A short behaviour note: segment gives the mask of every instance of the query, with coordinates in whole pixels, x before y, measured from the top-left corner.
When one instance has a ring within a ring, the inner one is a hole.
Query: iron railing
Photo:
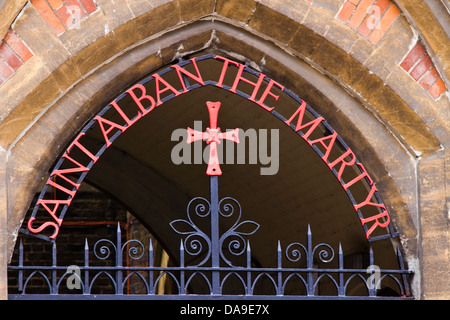
[[[107,239],[101,239],[94,244],[92,253],[93,259],[89,259],[91,251],[86,238],[84,253],[84,266],[77,266],[79,272],[75,272],[74,266],[57,266],[57,245],[53,244],[51,266],[24,266],[24,249],[21,241],[19,245],[18,266],[10,266],[9,271],[17,272],[18,292],[9,294],[9,299],[144,299],[259,299],[263,300],[312,299],[412,299],[408,279],[412,272],[404,268],[403,259],[399,249],[397,254],[400,270],[352,269],[344,268],[344,252],[339,244],[337,256],[333,247],[323,243],[313,246],[311,230],[308,226],[307,244],[293,243],[283,248],[279,241],[276,253],[277,266],[272,268],[252,267],[252,254],[249,241],[245,241],[245,249],[239,248],[246,260],[243,266],[235,266],[228,260],[228,265],[219,267],[205,266],[206,261],[211,260],[207,253],[200,264],[192,265],[186,263],[186,258],[191,257],[192,252],[185,247],[185,239],[180,242],[179,267],[162,267],[154,265],[153,245],[151,239],[146,249],[140,240],[132,240],[122,243],[121,228],[117,227],[117,238],[115,243]],[[33,278],[43,278],[49,293],[39,294],[28,294],[27,287]],[[113,287],[114,294],[93,294],[92,290],[101,277],[109,279]],[[170,278],[176,291],[171,294],[157,295],[157,286],[163,277]],[[397,287],[392,289],[399,293],[394,296],[380,296],[380,288],[388,279],[391,287],[393,283]],[[125,288],[131,279],[141,284],[142,292],[129,294]],[[80,290],[72,294],[67,294],[67,281],[72,276],[72,283],[78,282]],[[224,292],[229,281],[240,284],[240,289],[231,295]],[[353,296],[349,295],[348,288],[356,283],[362,288],[363,295]],[[92,260],[105,260],[114,259],[114,266],[92,266]],[[202,294],[196,294],[192,284],[200,279],[207,291]],[[136,261],[146,259],[146,266],[128,266],[123,263],[129,259]],[[321,295],[320,284],[326,282],[327,292],[334,291],[334,295]],[[318,267],[317,261],[324,265],[337,263],[337,268],[328,268]],[[254,291],[262,282],[269,293]],[[293,293],[287,292],[287,288],[292,284],[300,290]],[[372,266],[374,262],[373,250],[369,251],[369,262]],[[289,265],[302,263],[304,267],[289,267]],[[193,249],[201,249],[194,244]]]

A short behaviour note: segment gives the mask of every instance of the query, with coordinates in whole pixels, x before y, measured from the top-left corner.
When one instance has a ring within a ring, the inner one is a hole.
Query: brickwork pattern
[[[9,29],[9,30],[2,42],[0,44],[0,86],[7,81],[10,77],[14,75],[17,70],[27,61],[32,57],[34,57],[32,53],[23,41],[15,34],[13,30]]]
[[[399,9],[389,0],[346,0],[338,13],[338,19],[367,39],[374,44],[378,44],[396,20],[400,13]]]
[[[31,0],[32,3],[55,33],[55,34],[59,36],[97,10],[97,6],[93,0]]]
[[[425,47],[418,41],[401,63],[400,66],[424,89],[435,99],[439,98],[447,89],[444,82],[441,77]]]

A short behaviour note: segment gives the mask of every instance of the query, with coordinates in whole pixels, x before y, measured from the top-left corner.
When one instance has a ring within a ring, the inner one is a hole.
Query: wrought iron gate
[[[220,103],[208,103],[211,125],[206,132],[197,132],[188,128],[189,143],[199,140],[206,140],[211,147],[210,159],[207,173],[210,177],[210,199],[196,197],[188,204],[186,218],[173,221],[169,224],[175,232],[182,236],[179,250],[178,267],[156,267],[153,260],[153,246],[151,241],[147,246],[137,240],[132,240],[122,243],[120,225],[117,229],[117,238],[115,243],[108,239],[98,240],[93,247],[93,255],[89,244],[86,239],[83,266],[58,266],[56,256],[57,245],[53,243],[52,266],[24,266],[24,250],[21,242],[19,246],[19,266],[10,266],[9,271],[17,272],[18,286],[18,293],[9,295],[9,299],[224,299],[411,299],[408,277],[412,272],[405,268],[400,250],[397,253],[399,269],[393,270],[374,268],[349,269],[344,267],[344,253],[340,244],[337,249],[325,243],[314,244],[311,229],[308,225],[307,239],[306,244],[294,243],[283,245],[279,242],[274,253],[276,264],[272,267],[258,267],[253,265],[250,241],[246,238],[254,234],[259,228],[259,224],[253,221],[242,220],[242,210],[238,201],[232,197],[219,198],[219,178],[221,171],[217,158],[216,145],[223,139],[230,139],[239,144],[237,131],[221,133],[217,125],[217,120]],[[101,276],[109,278],[114,288],[114,295],[98,295],[92,293],[92,288]],[[34,277],[42,277],[48,287],[48,294],[27,294],[27,286]],[[169,277],[175,285],[176,293],[169,295],[157,295],[156,289],[163,276]],[[127,282],[133,277],[139,280],[144,290],[138,294],[128,295],[124,289]],[[61,289],[66,285],[69,278],[81,286],[78,294],[62,294]],[[386,280],[395,284],[396,296],[384,296],[380,287]],[[124,259],[143,260],[144,252],[148,252],[146,266],[136,267],[124,265]],[[355,281],[365,288],[363,296],[351,296],[348,289]],[[225,288],[231,280],[241,289],[231,295],[227,295]],[[322,295],[318,288],[325,281],[334,294]],[[112,258],[115,265],[107,266],[96,265],[95,261],[108,259]],[[194,282],[202,282],[204,290],[202,294],[195,293]],[[375,266],[374,254],[370,246],[369,265]],[[293,282],[298,289],[294,292],[286,290]],[[256,288],[264,282],[265,292],[257,292]],[[203,228],[196,223],[199,219],[207,224],[207,229]],[[232,225],[227,230],[224,225]],[[89,257],[94,256],[94,261]]]
[[[92,253],[87,240],[85,247],[85,262],[83,266],[78,266],[78,272],[71,266],[57,266],[57,246],[53,243],[52,258],[52,266],[27,266],[23,264],[23,244],[19,243],[19,265],[9,267],[10,271],[17,272],[19,293],[9,295],[9,299],[186,299],[229,299],[288,300],[311,299],[412,299],[408,279],[411,272],[404,268],[402,254],[398,251],[399,270],[354,269],[344,269],[344,253],[340,245],[337,252],[330,246],[324,243],[313,245],[311,228],[308,228],[307,244],[293,243],[284,247],[279,243],[275,254],[277,265],[271,268],[261,268],[252,266],[250,242],[246,241],[238,244],[232,240],[228,250],[209,248],[201,263],[192,265],[185,263],[186,257],[192,254],[203,252],[200,243],[187,237],[180,243],[179,258],[180,263],[178,267],[154,267],[153,254],[153,245],[151,240],[147,247],[138,240],[132,240],[122,243],[120,225],[117,229],[117,239],[115,243],[107,239],[98,240],[94,245]],[[102,275],[110,280],[114,288],[114,294],[98,295],[91,292],[96,282]],[[36,276],[44,279],[48,288],[48,294],[27,294],[27,284]],[[173,295],[157,295],[156,289],[163,276],[168,276],[175,285],[176,291]],[[398,295],[392,296],[381,295],[378,289],[387,279],[391,279],[397,286]],[[125,284],[133,277],[138,280],[144,289],[139,294],[127,295]],[[134,267],[123,265],[126,257],[137,261],[141,260],[146,250],[148,254],[147,267]],[[233,295],[228,295],[222,291],[232,278],[241,285],[241,290]],[[196,279],[201,279],[207,288],[208,293],[196,294],[190,290],[191,284]],[[355,281],[365,288],[365,295],[351,297],[347,289]],[[73,283],[78,282],[80,290],[73,294],[61,294],[60,290],[65,288],[71,277]],[[239,266],[232,263],[223,255],[227,253],[242,255],[245,264]],[[323,279],[327,279],[327,286],[335,291],[334,295],[321,295],[318,288]],[[255,293],[255,287],[263,280],[270,284],[269,294]],[[112,266],[95,266],[93,262],[110,258],[116,263]],[[324,264],[338,263],[338,268],[319,268],[314,262],[316,257]],[[287,292],[286,288],[292,283],[301,288],[301,294]],[[220,258],[224,265],[215,266],[211,264],[213,254]],[[369,257],[371,266],[374,262],[373,252],[370,249]],[[224,234],[238,234],[236,228]],[[303,263],[305,267],[294,267]],[[89,259],[93,252],[95,259]]]

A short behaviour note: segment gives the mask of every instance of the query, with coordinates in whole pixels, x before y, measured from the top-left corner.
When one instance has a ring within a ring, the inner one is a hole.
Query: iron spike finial
[[[180,251],[184,251],[184,248],[183,241],[181,238],[180,243]]]

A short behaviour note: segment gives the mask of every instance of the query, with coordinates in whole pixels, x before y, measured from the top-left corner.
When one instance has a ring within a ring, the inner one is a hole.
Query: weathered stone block
[[[236,0],[231,1],[223,0],[217,0],[216,10],[217,14],[232,19],[237,20],[244,23],[248,22],[256,8],[257,4],[254,0],[246,0],[242,1]]]
[[[179,3],[180,17],[182,21],[190,21],[213,13],[215,2],[214,0],[180,0]]]
[[[253,28],[271,37],[275,38],[282,43],[288,43],[296,33],[298,29],[298,24],[289,18],[263,5],[258,5],[249,23],[249,27]]]

